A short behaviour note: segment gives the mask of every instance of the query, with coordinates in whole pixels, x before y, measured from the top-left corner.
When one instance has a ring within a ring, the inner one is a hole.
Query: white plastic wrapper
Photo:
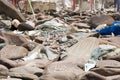
[[[84,68],[85,72],[88,72],[90,69],[95,67],[96,63],[97,62],[93,60],[89,60],[89,62],[84,65]]]

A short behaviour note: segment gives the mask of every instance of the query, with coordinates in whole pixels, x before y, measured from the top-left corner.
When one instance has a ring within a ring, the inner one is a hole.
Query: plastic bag
[[[120,35],[120,21],[115,21],[112,25],[107,27],[100,30],[95,30],[98,32],[102,35],[112,35],[112,32],[116,37],[116,35]]]

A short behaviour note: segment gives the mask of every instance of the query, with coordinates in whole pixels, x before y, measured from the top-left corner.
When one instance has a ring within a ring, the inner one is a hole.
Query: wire
[[[32,6],[31,1],[32,0],[28,0],[28,2],[30,6],[31,10],[33,14],[35,22],[37,20],[35,16],[35,13]]]

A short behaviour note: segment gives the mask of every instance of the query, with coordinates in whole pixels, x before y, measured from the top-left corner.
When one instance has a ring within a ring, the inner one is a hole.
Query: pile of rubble
[[[41,13],[40,12],[35,15],[36,19],[37,20],[33,21],[34,16],[30,14],[23,14],[16,10],[16,8],[12,5],[4,0],[0,0],[0,13],[0,79],[3,80],[119,80],[120,78],[120,39],[119,35],[120,29],[119,30],[120,24],[120,22],[115,20],[119,20],[120,15],[115,13],[110,10],[106,10],[105,12],[99,13],[99,12],[95,14],[84,12],[83,12],[81,17],[79,13],[80,12],[74,12],[69,10],[65,10],[58,12],[60,13],[54,12],[50,12],[50,15]],[[6,7],[6,11],[4,10]],[[24,20],[27,19],[27,21]]]

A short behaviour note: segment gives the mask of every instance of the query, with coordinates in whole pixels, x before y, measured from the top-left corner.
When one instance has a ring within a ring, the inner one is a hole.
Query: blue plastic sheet
[[[115,36],[118,35],[120,35],[120,21],[115,21],[112,25],[100,30],[95,30],[98,32],[102,35],[111,35],[113,32]]]

